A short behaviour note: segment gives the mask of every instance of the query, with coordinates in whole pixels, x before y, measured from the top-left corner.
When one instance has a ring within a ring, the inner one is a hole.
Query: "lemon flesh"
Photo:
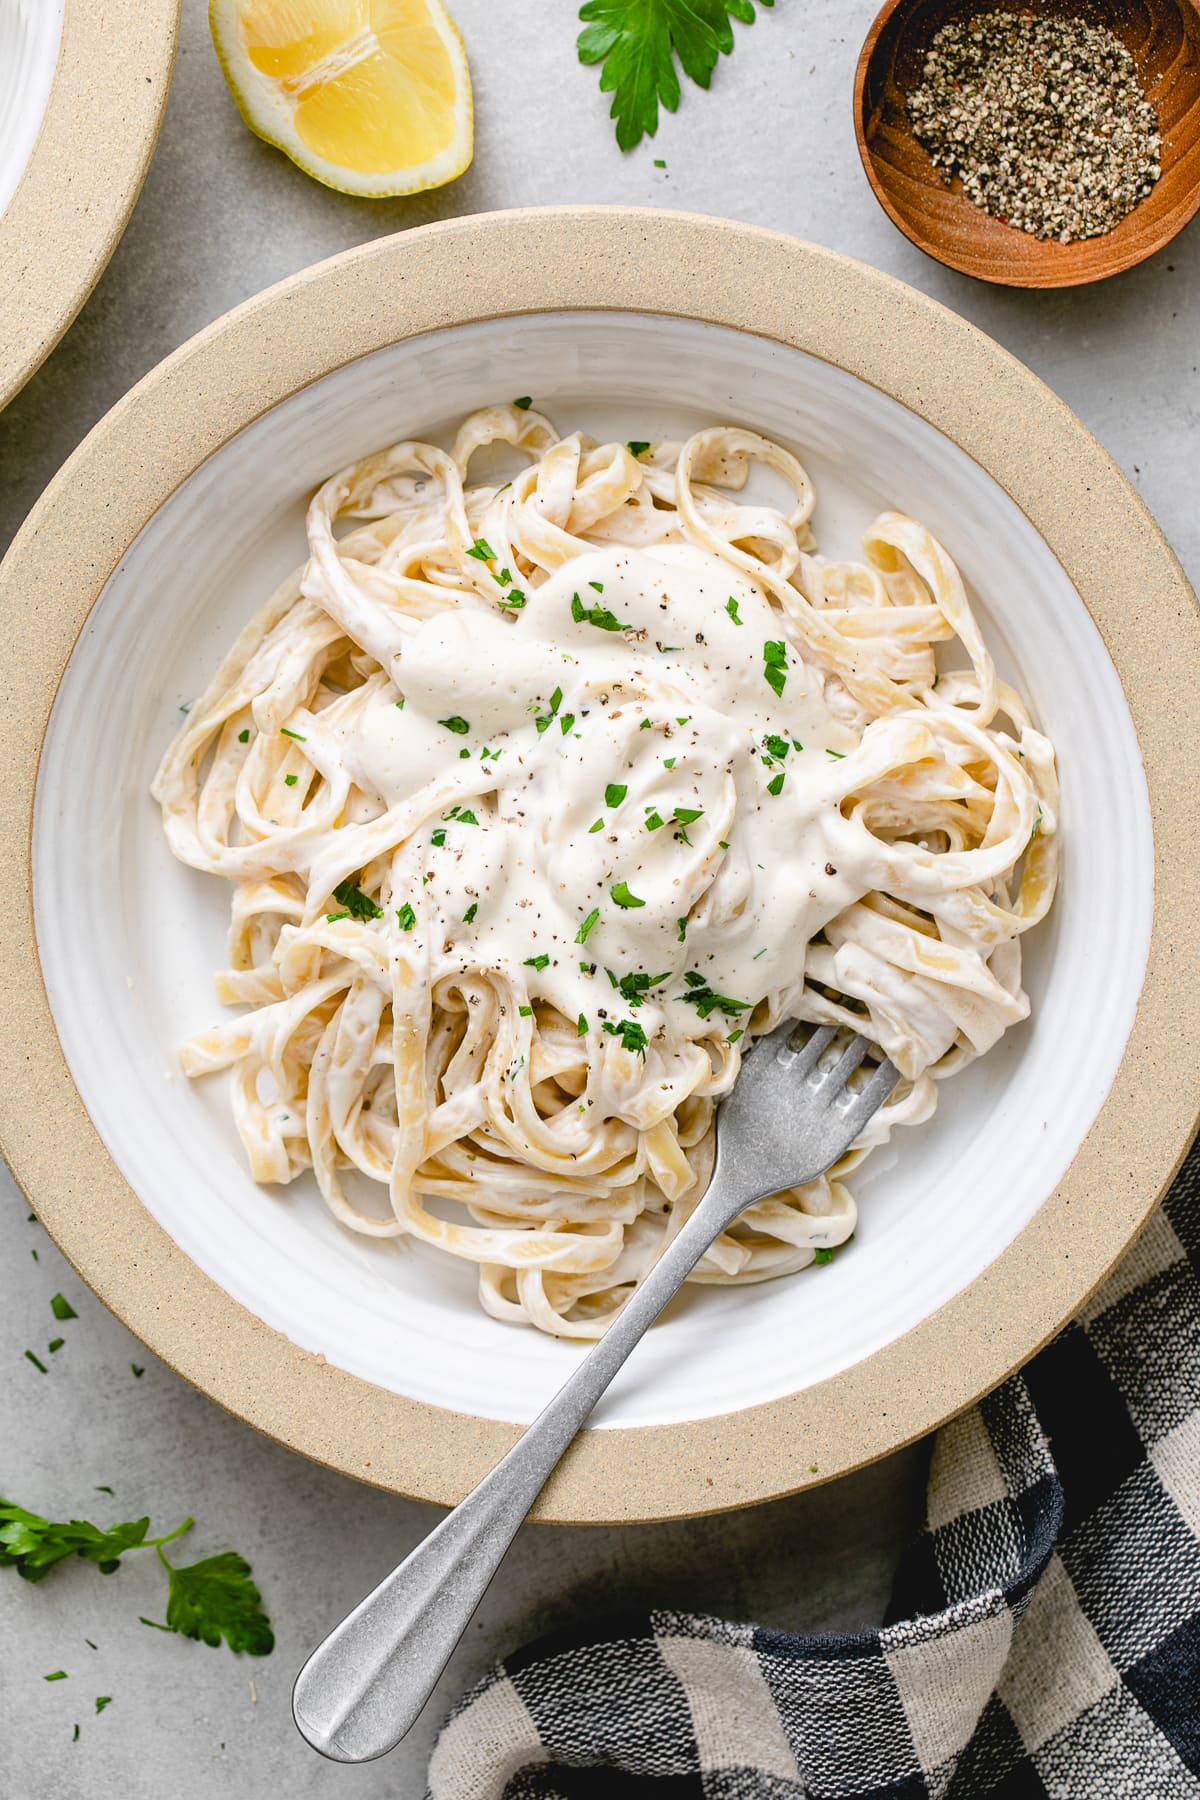
[[[239,109],[253,131],[280,148],[301,167],[326,184],[351,193],[377,196],[413,193],[448,182],[463,172],[472,159],[473,115],[470,78],[461,38],[440,0],[210,0],[210,22],[219,59]]]

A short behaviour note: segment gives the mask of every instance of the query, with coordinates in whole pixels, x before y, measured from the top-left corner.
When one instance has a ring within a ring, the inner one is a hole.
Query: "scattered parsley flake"
[[[529,410],[532,404],[532,400],[531,396],[526,395],[517,398],[512,402],[513,406],[520,410]]]
[[[701,1018],[706,1020],[713,1011],[719,1011],[726,1016],[736,1018],[739,1013],[750,1009],[752,1003],[745,1002],[716,993],[710,988],[702,975],[695,971],[686,971],[684,977],[689,991],[676,997],[696,1006]]]
[[[287,774],[284,778],[285,785],[290,787],[297,784],[298,778],[297,774]]]
[[[57,1681],[68,1678],[67,1672],[60,1669],[42,1676],[46,1682]]]
[[[635,458],[639,458],[652,447],[650,441],[632,440],[628,442],[626,447]]]
[[[788,740],[776,734],[770,734],[764,740],[767,751],[776,759],[783,760],[789,752],[790,747]]]
[[[764,677],[777,696],[782,697],[787,678],[787,665],[786,642],[782,640],[767,640],[763,646]]]
[[[509,589],[507,593],[499,602],[500,608],[514,612],[524,608],[526,604],[526,596],[524,592],[514,587]]]
[[[836,1257],[838,1246],[832,1247],[820,1247],[814,1249],[813,1264],[827,1264],[832,1262]]]
[[[56,1320],[63,1322],[71,1319],[75,1319],[79,1316],[61,1293],[56,1293],[50,1300],[51,1309]]]
[[[744,1033],[743,1029],[740,1028],[729,1034],[727,1042],[731,1044],[739,1040]]]
[[[669,770],[673,770],[677,761],[677,757],[673,757],[663,759],[663,766]]]
[[[60,1336],[49,1341],[48,1348],[49,1353],[54,1354],[65,1345],[65,1339]]]
[[[603,817],[599,817],[588,829],[588,835],[597,833],[603,830],[605,826],[605,821]]]
[[[443,847],[446,840],[446,832],[445,827],[438,827],[432,832],[431,841],[434,847]]]
[[[494,560],[496,553],[484,538],[477,538],[468,550],[466,555],[482,562]]]
[[[405,707],[405,697],[402,697],[395,702],[396,709],[403,711]]]
[[[617,1022],[605,1020],[603,1026],[604,1032],[620,1038],[623,1046],[628,1052],[639,1054],[644,1061],[648,1041],[645,1033],[641,1026],[632,1020]]]
[[[307,738],[286,727],[280,727],[281,734],[296,741],[306,742]]]
[[[628,789],[626,785],[611,783],[606,786],[605,793],[605,802],[608,807],[613,808],[618,807],[626,797]]]
[[[384,917],[383,910],[367,895],[359,888],[348,880],[344,880],[336,885],[333,890],[333,898],[355,919],[363,922]]]
[[[95,1703],[95,1711],[97,1715],[103,1712],[112,1702],[112,1696],[101,1696],[96,1698]]]
[[[620,881],[613,886],[610,891],[614,902],[623,909],[639,908],[645,906],[645,901],[632,893],[625,881]]]
[[[654,159],[654,167],[665,170],[667,166],[665,159]]]
[[[476,917],[478,906],[478,902],[472,902],[463,916],[463,922],[468,923],[472,923]]]
[[[782,791],[785,781],[785,774],[781,771],[768,782],[767,787],[767,791],[774,796],[778,796]]]
[[[589,1027],[587,1018],[583,1013],[579,1013],[577,1021],[577,1036],[581,1037],[587,1034]]]
[[[40,1372],[44,1374],[49,1372],[46,1366],[31,1350],[26,1349],[24,1353],[25,1358],[31,1362]]]
[[[520,1017],[530,1017],[533,1013],[533,1007],[529,1005],[520,1005],[518,1009]]]
[[[575,722],[575,715],[572,713],[566,713],[561,716],[559,721],[562,734],[565,737],[569,733]]]
[[[726,603],[725,610],[735,625],[742,626],[745,622],[739,617],[739,604],[735,597],[730,596]]]
[[[604,590],[604,585],[601,581],[589,581],[588,585],[596,591],[602,593]]]
[[[612,632],[628,629],[628,622],[620,621],[609,609],[596,604],[589,607],[584,606],[577,592],[572,598],[571,607],[571,618],[578,623],[586,622],[599,629]]]
[[[584,944],[592,930],[598,921],[600,915],[599,908],[595,906],[583,920],[575,939],[576,944]]]
[[[651,809],[647,814],[644,823],[647,830],[652,831],[656,830],[662,827],[665,822],[660,814],[655,810]]]
[[[548,965],[550,961],[550,957],[546,952],[542,954],[526,959],[523,966],[530,966],[539,971],[544,970]]]
[[[845,753],[839,752],[827,747],[826,754],[835,759],[840,760],[845,759]]]
[[[688,921],[687,915],[677,918],[677,937],[679,942],[684,942],[686,938],[686,932]]]
[[[144,1367],[131,1363],[131,1370],[135,1378],[142,1378],[145,1371]]]
[[[238,742],[242,744],[248,744],[250,737],[250,733],[249,728],[244,728],[238,735]]]
[[[699,817],[703,816],[703,808],[685,808],[675,807],[673,818],[682,825],[694,823]]]
[[[471,728],[467,720],[458,715],[454,715],[436,721],[445,728],[458,735],[468,734]]]

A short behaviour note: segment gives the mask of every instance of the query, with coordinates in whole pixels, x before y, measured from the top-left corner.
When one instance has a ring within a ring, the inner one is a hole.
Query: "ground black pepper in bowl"
[[[1115,34],[1076,18],[1035,17],[1021,13],[993,12],[946,24],[933,38],[923,68],[923,83],[908,95],[907,107],[914,133],[949,181],[960,177],[965,195],[980,209],[1033,236],[1065,243],[1110,232],[1150,191],[1159,176],[1161,143],[1156,112],[1143,92],[1132,56]]]

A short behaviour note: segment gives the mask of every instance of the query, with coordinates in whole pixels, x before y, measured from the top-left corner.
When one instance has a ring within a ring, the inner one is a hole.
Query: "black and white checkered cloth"
[[[1018,1376],[938,1434],[931,1463],[924,1528],[903,1562],[885,1627],[859,1636],[810,1638],[707,1618],[656,1611],[637,1626],[535,1645],[498,1666],[462,1701],[443,1729],[430,1765],[428,1800],[775,1800],[944,1796],[948,1800],[1165,1800],[1200,1795],[1200,1145],[1138,1243],[1080,1316]]]

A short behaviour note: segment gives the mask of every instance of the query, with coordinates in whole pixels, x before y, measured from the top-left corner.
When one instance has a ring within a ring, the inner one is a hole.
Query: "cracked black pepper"
[[[991,12],[947,24],[932,38],[920,85],[907,98],[914,133],[949,181],[960,178],[966,195],[980,209],[1036,237],[1066,243],[1107,233],[1149,193],[1160,174],[1160,138],[1156,112],[1144,94],[1131,53],[1113,33],[1077,18],[1035,17],[1028,14]]]

